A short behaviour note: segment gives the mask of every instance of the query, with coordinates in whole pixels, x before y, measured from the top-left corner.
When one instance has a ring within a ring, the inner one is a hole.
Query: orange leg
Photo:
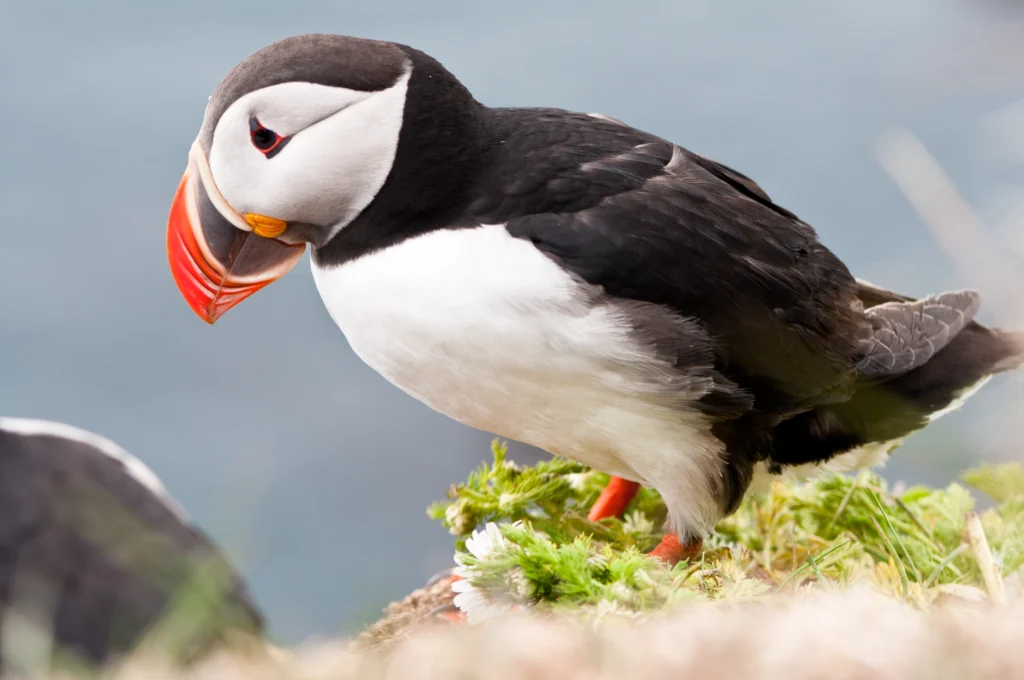
[[[588,520],[595,521],[610,517],[620,517],[639,490],[640,484],[617,477],[611,477],[608,484],[592,507],[588,515]]]
[[[592,522],[609,517],[620,517],[639,490],[640,484],[617,477],[611,477],[610,481],[590,510],[588,517]],[[661,542],[650,554],[672,565],[686,559],[691,559],[699,555],[702,545],[701,539],[683,545],[676,534],[671,533],[665,535]]]

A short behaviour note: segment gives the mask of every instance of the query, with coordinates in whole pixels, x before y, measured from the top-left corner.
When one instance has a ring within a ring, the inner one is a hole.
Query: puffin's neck
[[[356,219],[342,229],[328,242],[313,251],[314,264],[321,267],[335,266],[417,235],[455,224],[465,212],[477,179],[490,162],[493,146],[490,142],[488,108],[477,102],[460,82],[433,58],[412,48],[401,46],[413,64],[407,92],[402,127],[392,168],[381,190]]]

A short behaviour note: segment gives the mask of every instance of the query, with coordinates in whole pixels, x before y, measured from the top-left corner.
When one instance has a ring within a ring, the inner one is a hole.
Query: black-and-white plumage
[[[338,36],[293,37],[258,51],[229,73],[213,95],[172,210],[168,239],[174,277],[193,309],[209,322],[295,265],[304,243],[313,245],[313,275],[324,303],[358,355],[399,388],[459,421],[654,487],[666,499],[673,528],[685,538],[699,538],[738,503],[758,469],[776,473],[804,464],[869,463],[993,373],[1018,366],[1021,360],[1021,337],[984,328],[972,320],[980,301],[974,292],[945,293],[916,302],[858,280],[799,217],[776,204],[755,182],[735,170],[606,116],[551,109],[495,109],[482,105],[436,60],[407,46]],[[254,119],[263,131],[259,140],[249,133]],[[272,158],[267,146],[287,142]]]
[[[129,652],[174,611],[181,595],[191,592],[190,610],[180,612],[173,647],[157,648],[186,660],[207,650],[230,632],[260,634],[264,623],[242,580],[208,538],[194,526],[148,467],[106,438],[65,424],[50,421],[0,417],[0,674],[45,673],[51,668],[93,667],[108,663]]]

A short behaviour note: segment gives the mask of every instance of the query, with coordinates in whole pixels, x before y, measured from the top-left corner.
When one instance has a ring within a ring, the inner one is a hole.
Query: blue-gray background
[[[641,2],[521,0],[513,3],[443,0],[314,1],[180,0],[2,1],[0,16],[0,414],[60,419],[110,436],[150,464],[203,526],[227,547],[244,570],[282,641],[353,630],[451,560],[450,537],[425,517],[424,508],[488,454],[489,436],[447,421],[392,387],[358,361],[322,307],[306,264],[230,313],[212,329],[192,315],[174,288],[164,256],[164,218],[209,95],[232,64],[274,39],[301,32],[338,32],[407,42],[437,56],[487,104],[557,106],[612,115],[735,166],[817,227],[823,238],[861,276],[916,294],[973,283],[959,273],[876,161],[875,140],[889,125],[906,125],[927,143],[970,200],[999,214],[999,190],[1022,178],[978,149],[978,119],[1024,94],[1022,14],[1009,3],[962,0],[788,0],[784,2],[667,0]],[[1002,427],[1021,429],[1001,408],[1018,386],[1003,378],[964,409],[913,440],[886,472],[892,478],[943,484],[978,457],[1013,454]]]

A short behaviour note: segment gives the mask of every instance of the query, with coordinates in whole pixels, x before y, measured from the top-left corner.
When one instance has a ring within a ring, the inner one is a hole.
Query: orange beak
[[[300,260],[305,248],[304,244],[291,245],[260,234],[283,232],[285,223],[258,215],[248,215],[244,218],[232,212],[225,216],[226,202],[216,194],[212,200],[207,188],[213,181],[207,181],[197,164],[205,162],[205,158],[197,158],[194,148],[189,165],[180,182],[172,203],[168,220],[167,249],[172,276],[181,294],[191,309],[207,323],[212,324],[228,310],[262,288],[284,276]],[[279,228],[267,229],[268,221]]]

